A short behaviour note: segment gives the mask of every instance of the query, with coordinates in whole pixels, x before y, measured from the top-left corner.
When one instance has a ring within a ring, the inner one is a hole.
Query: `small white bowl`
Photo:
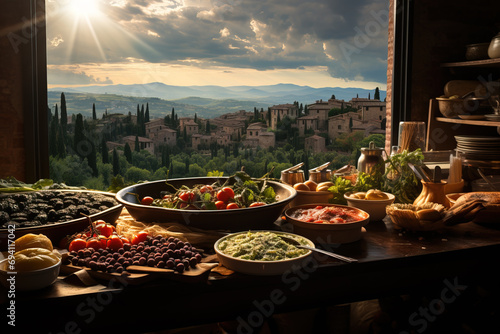
[[[386,207],[394,202],[395,196],[389,193],[385,193],[388,197],[388,199],[382,200],[374,200],[358,199],[349,197],[350,193],[345,193],[344,197],[347,201],[348,206],[354,207],[360,209],[369,213],[371,221],[379,221],[383,219],[386,215]]]
[[[305,254],[298,257],[297,258],[273,261],[248,260],[236,258],[223,253],[219,248],[219,244],[226,239],[239,234],[245,234],[249,232],[248,230],[243,232],[233,233],[223,237],[215,243],[214,248],[220,263],[227,268],[244,274],[266,276],[277,275],[281,275],[287,271],[292,269],[292,267],[301,267],[308,264],[307,258],[313,253],[309,250]],[[250,231],[251,232],[270,232],[288,237],[300,238],[306,241],[306,246],[315,247],[313,242],[303,237],[289,233],[277,231]]]
[[[14,288],[17,291],[28,291],[41,289],[51,285],[57,278],[59,274],[61,265],[61,260],[57,263],[47,268],[36,270],[11,273],[7,269],[8,259],[0,260],[0,282],[8,289]]]

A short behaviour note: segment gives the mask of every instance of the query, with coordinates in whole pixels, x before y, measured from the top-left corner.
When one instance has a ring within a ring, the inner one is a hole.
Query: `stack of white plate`
[[[455,136],[457,143],[457,151],[463,155],[465,159],[474,160],[481,160],[500,161],[500,136],[496,137],[492,136],[481,136],[461,135],[459,136]]]

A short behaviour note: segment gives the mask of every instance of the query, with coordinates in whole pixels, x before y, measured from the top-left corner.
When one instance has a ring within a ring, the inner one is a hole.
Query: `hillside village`
[[[184,117],[179,119],[179,127],[175,130],[166,125],[164,118],[157,118],[145,123],[146,135],[141,137],[133,136],[126,136],[119,142],[107,142],[107,147],[111,150],[116,147],[123,147],[127,142],[132,148],[139,141],[140,148],[154,154],[155,150],[164,145],[173,146],[177,145],[178,137],[181,133],[187,139],[187,143],[192,149],[202,151],[215,144],[221,147],[238,144],[245,148],[269,148],[281,144],[276,138],[276,131],[281,121],[288,118],[291,127],[296,128],[299,137],[303,139],[304,149],[315,153],[327,151],[328,144],[341,135],[361,130],[367,136],[371,134],[385,134],[386,103],[377,99],[355,97],[349,101],[339,100],[333,97],[325,101],[319,100],[312,104],[308,105],[302,111],[296,103],[275,105],[260,113],[259,120],[255,121],[255,113],[242,110],[210,119],[204,119],[195,117]],[[333,109],[342,110],[349,110],[332,116],[328,113]],[[136,116],[132,116],[132,122],[136,121]]]

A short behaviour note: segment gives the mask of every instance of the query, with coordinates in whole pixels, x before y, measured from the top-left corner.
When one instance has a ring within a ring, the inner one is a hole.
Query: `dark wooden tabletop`
[[[61,281],[44,290],[27,293],[20,292],[15,295],[17,327],[36,327],[39,332],[72,332],[76,329],[90,329],[97,331],[112,329],[126,329],[130,332],[142,332],[235,319],[246,319],[257,314],[277,313],[371,299],[417,291],[430,286],[466,286],[475,280],[496,275],[497,256],[500,252],[500,231],[493,222],[489,227],[468,223],[450,227],[438,232],[410,232],[395,230],[390,220],[371,222],[366,226],[361,240],[348,244],[327,246],[331,251],[358,259],[357,263],[345,263],[319,255],[305,267],[282,276],[252,276],[235,273],[230,275],[210,274],[209,279],[199,282],[183,282],[161,279],[137,285],[128,284],[119,280],[90,287],[74,285],[68,281]],[[5,288],[1,293],[0,301],[5,311],[8,301]],[[58,293],[64,284],[64,294]],[[286,230],[288,225],[277,226]]]

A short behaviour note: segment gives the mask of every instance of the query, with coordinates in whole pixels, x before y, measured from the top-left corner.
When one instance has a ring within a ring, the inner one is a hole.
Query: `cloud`
[[[70,69],[63,69],[57,68],[53,66],[49,66],[47,75],[48,81],[52,84],[63,85],[75,85],[98,84],[113,84],[113,81],[107,77],[104,79],[96,78],[92,75],[88,75],[83,71],[78,70],[78,68]]]
[[[198,60],[192,63],[239,68],[254,68],[259,70],[282,69],[293,69],[312,66],[328,66],[330,75],[350,80],[361,77],[369,81],[386,82],[388,4],[387,0],[361,0],[355,1],[333,0],[182,0],[138,0],[120,1],[104,1],[102,8],[108,19],[91,22],[94,26],[86,26],[83,21],[76,31],[70,31],[75,25],[70,18],[49,21],[47,32],[49,39],[59,36],[64,42],[51,52],[50,64],[71,64],[89,62],[122,62],[131,57],[154,63],[180,64],[190,60]],[[74,43],[68,43],[73,32]]]

